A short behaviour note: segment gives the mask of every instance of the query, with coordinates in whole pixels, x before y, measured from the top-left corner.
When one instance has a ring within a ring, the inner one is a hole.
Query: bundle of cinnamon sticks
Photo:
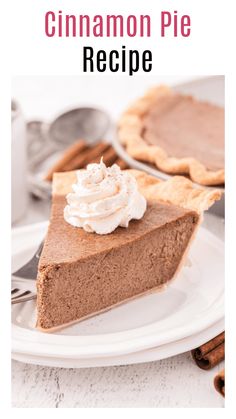
[[[72,145],[66,149],[61,157],[50,169],[46,175],[44,180],[52,181],[53,173],[56,172],[61,172],[75,170],[80,169],[86,167],[90,163],[98,163],[102,156],[104,162],[108,167],[115,163],[119,165],[122,170],[128,168],[126,162],[119,157],[113,147],[109,143],[105,142],[100,142],[93,145],[90,145],[82,139],[77,141]]]
[[[191,351],[193,359],[200,368],[206,370],[212,369],[214,367],[224,360],[225,356],[225,332],[222,333],[195,349]],[[217,391],[224,397],[225,395],[225,371],[224,369],[215,376],[214,380],[214,384]]]

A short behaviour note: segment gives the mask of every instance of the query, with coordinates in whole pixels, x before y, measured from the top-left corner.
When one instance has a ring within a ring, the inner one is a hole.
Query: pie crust
[[[165,182],[161,180],[138,170],[129,169],[125,171],[133,175],[137,180],[140,192],[149,200],[161,201],[182,207],[186,209],[193,210],[201,214],[213,205],[215,201],[219,200],[223,193],[217,189],[209,189],[197,187],[188,179],[182,176],[174,176]],[[55,173],[53,180],[53,195],[65,195],[71,191],[71,185],[77,181],[75,170],[70,172],[62,173]]]
[[[210,170],[201,162],[192,156],[186,157],[180,157],[170,156],[164,148],[160,146],[147,143],[144,137],[143,129],[144,125],[144,119],[153,108],[156,103],[164,98],[175,95],[175,92],[167,86],[158,86],[147,91],[145,95],[134,102],[132,106],[125,111],[119,121],[118,126],[118,136],[119,140],[126,148],[129,155],[138,160],[145,161],[154,165],[161,171],[174,175],[175,174],[187,175],[193,181],[199,184],[211,186],[216,185],[223,185],[225,180],[225,173],[223,168]]]

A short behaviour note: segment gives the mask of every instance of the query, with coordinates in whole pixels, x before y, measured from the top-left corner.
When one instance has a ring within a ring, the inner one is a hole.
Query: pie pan
[[[220,106],[224,106],[224,76],[214,76],[208,77],[201,78],[182,84],[174,85],[173,90],[180,93],[193,95],[195,97],[200,100],[208,101],[212,103]],[[115,149],[122,159],[126,161],[129,166],[136,169],[142,170],[148,173],[161,179],[166,180],[172,176],[170,175],[158,170],[157,168],[147,163],[142,162],[137,160],[133,158],[128,154],[123,146],[115,134],[113,144]],[[215,203],[209,210],[216,215],[224,217],[225,197],[225,192],[224,186],[217,187],[223,192],[221,200]],[[200,186],[196,184],[196,187]]]

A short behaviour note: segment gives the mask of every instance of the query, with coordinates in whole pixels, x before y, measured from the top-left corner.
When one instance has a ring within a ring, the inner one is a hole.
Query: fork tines
[[[17,288],[12,288],[11,291],[11,303],[14,304],[31,300],[36,298],[36,293],[33,292],[29,290],[25,290]]]

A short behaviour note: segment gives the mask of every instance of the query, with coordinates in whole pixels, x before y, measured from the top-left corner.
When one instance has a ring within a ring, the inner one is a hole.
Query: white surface
[[[224,329],[218,331],[212,326],[224,317],[224,271],[222,261],[224,257],[224,243],[205,229],[200,228],[196,239],[192,245],[188,258],[188,266],[184,266],[175,280],[162,292],[150,294],[120,306],[98,316],[86,320],[56,333],[45,334],[35,330],[36,314],[35,301],[19,305],[14,305],[12,311],[12,346],[13,352],[31,356],[61,358],[63,367],[63,359],[81,359],[119,356],[175,342],[191,336],[211,327],[209,339]],[[35,243],[40,243],[46,233],[48,223],[41,223],[13,230],[12,236],[13,242],[12,250],[13,260],[12,267],[14,271],[24,264],[36,250]],[[171,353],[175,354],[186,351],[184,343]],[[189,342],[190,348],[200,344],[201,340],[194,343]],[[164,350],[158,358],[166,356]]]
[[[160,361],[128,366],[78,369],[64,369],[35,366],[13,361],[12,366],[12,406],[19,408],[48,408],[111,407],[199,407],[210,407],[219,408],[224,406],[224,400],[215,390],[213,386],[213,379],[215,375],[223,366],[222,364],[210,371],[200,370],[193,362],[189,352],[175,357]]]

